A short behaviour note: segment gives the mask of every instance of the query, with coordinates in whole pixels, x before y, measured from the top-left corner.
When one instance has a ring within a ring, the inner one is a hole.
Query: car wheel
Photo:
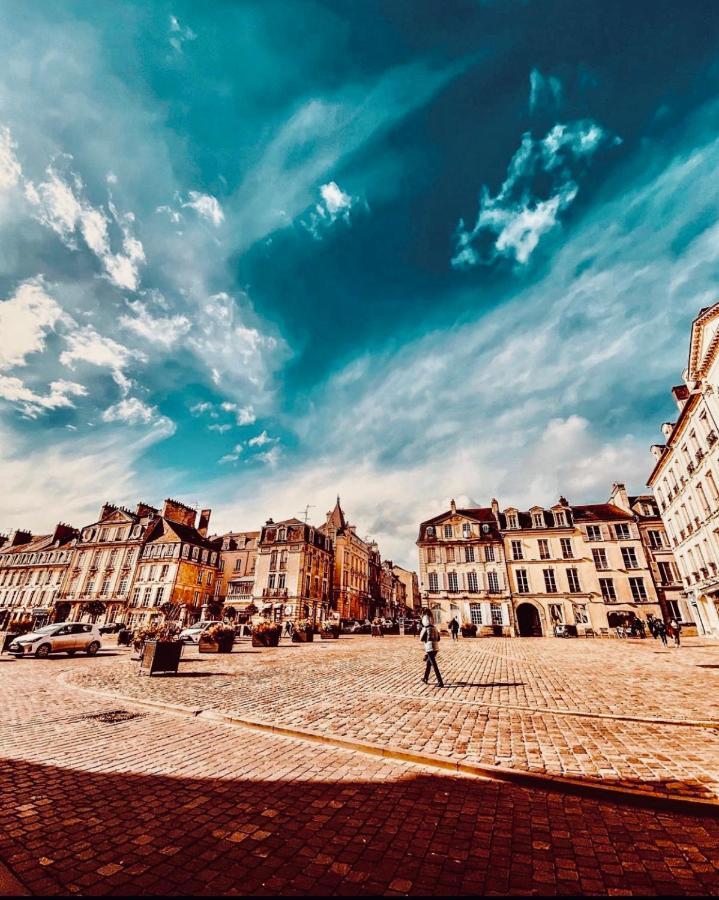
[[[74,656],[77,651],[74,649],[70,649],[72,650],[67,650],[66,652],[68,656]]]
[[[48,644],[41,644],[37,649],[35,653],[36,658],[47,658],[51,650],[51,646]]]
[[[100,648],[100,644],[95,641],[90,643],[86,650],[87,656],[95,656]]]

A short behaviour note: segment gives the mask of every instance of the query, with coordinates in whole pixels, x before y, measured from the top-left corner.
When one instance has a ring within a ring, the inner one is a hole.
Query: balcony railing
[[[288,588],[263,588],[262,593],[262,597],[277,598],[287,598],[288,594]]]

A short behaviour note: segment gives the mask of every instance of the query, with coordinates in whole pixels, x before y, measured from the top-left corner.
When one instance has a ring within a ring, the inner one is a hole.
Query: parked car
[[[221,621],[215,620],[208,620],[199,622],[180,631],[180,640],[186,643],[199,643],[200,636],[209,628],[214,625],[220,625],[225,624]]]
[[[78,651],[86,652],[89,656],[95,656],[101,647],[101,638],[100,631],[97,625],[86,623],[56,623],[33,631],[19,637],[10,644],[8,651],[17,657],[33,655],[39,658],[46,658],[50,653],[64,652],[72,656]]]
[[[126,627],[122,623],[116,622],[111,622],[109,623],[105,623],[99,627],[99,631],[101,635],[110,634],[115,634],[122,630]]]
[[[362,622],[353,620],[347,622],[342,629],[345,633],[356,634],[369,634],[371,630],[371,625],[368,621]]]

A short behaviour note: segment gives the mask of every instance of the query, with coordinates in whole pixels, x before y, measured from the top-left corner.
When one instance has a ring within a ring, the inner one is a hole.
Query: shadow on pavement
[[[194,778],[87,771],[14,760],[0,769],[0,857],[35,894],[346,894],[558,894],[610,892],[704,894],[719,890],[719,823],[715,819],[656,812],[493,781],[436,775],[398,767],[394,774],[372,769],[367,782],[356,776],[358,757],[349,754],[339,758],[339,770],[355,772],[355,778],[329,781],[323,772],[318,780]],[[125,724],[113,725],[120,741]],[[286,747],[278,743],[279,764]],[[263,763],[271,776],[272,759]]]

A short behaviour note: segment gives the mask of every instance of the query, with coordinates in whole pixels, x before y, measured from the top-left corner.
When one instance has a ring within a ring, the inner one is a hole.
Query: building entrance
[[[538,609],[533,605],[529,603],[523,603],[518,606],[516,611],[518,628],[520,636],[528,637],[535,636],[542,636],[542,629],[540,617]]]

